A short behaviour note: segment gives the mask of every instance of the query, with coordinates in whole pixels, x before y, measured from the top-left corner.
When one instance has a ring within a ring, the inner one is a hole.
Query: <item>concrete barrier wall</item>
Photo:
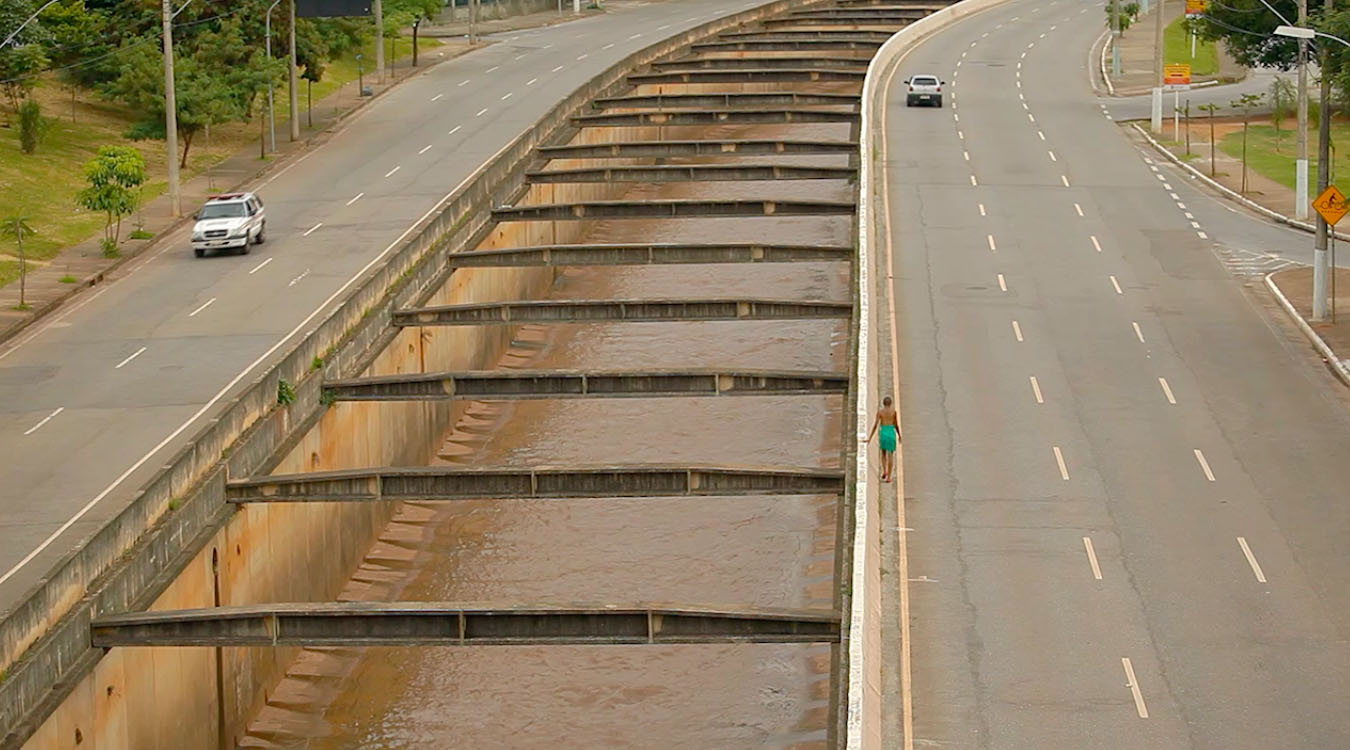
[[[880,154],[881,139],[880,116],[886,105],[886,84],[907,53],[931,35],[969,16],[1000,4],[1006,0],[963,0],[920,20],[892,35],[869,64],[862,94],[859,180],[857,297],[859,305],[858,355],[853,376],[860,382],[854,404],[857,433],[850,488],[854,519],[852,593],[847,622],[847,712],[845,746],[850,750],[873,750],[881,747],[883,705],[885,701],[907,701],[907,697],[882,694],[880,560],[881,534],[878,486],[869,475],[866,436],[876,409],[880,382],[878,368],[889,361],[889,345],[883,348],[876,339],[884,297],[880,284],[886,275],[876,256],[888,227],[887,207],[880,199],[884,168]],[[904,487],[896,486],[897,496],[903,498]],[[908,663],[887,667],[908,669]],[[907,721],[907,711],[896,711]],[[908,738],[910,729],[902,726],[902,731]]]
[[[223,501],[223,485],[228,476],[247,476],[276,467],[282,454],[294,466],[306,455],[337,437],[302,444],[301,436],[326,413],[320,401],[320,373],[348,376],[361,373],[388,341],[390,311],[417,303],[427,291],[446,284],[445,257],[489,231],[488,207],[515,199],[521,173],[533,160],[532,149],[549,142],[590,99],[620,92],[627,72],[711,34],[793,9],[818,4],[822,0],[777,0],[754,9],[709,22],[638,51],[584,84],[457,186],[432,211],[333,295],[333,303],[297,326],[295,338],[277,346],[278,361],[257,377],[164,466],[116,516],[72,551],[0,621],[0,746],[18,746],[42,726],[43,737],[67,745],[77,729],[88,738],[95,730],[43,721],[65,702],[84,707],[63,716],[93,717],[108,732],[108,747],[209,747],[198,734],[169,734],[122,743],[118,737],[134,737],[121,706],[132,691],[148,690],[122,667],[132,650],[110,660],[88,646],[88,622],[103,613],[204,601],[220,589],[221,575],[241,592],[291,594],[310,585],[298,561],[306,559],[279,528],[268,543],[280,558],[295,560],[293,577],[226,560],[231,537],[219,537],[233,512]],[[316,529],[305,534],[306,544],[344,555],[381,525],[378,507],[362,520],[352,520],[345,537],[332,544]],[[155,664],[178,662],[202,681],[222,668],[208,649],[190,649],[149,655]],[[186,696],[165,685],[157,714],[168,718]],[[294,588],[258,584],[250,588],[234,578],[242,569],[259,580],[295,580]],[[437,332],[432,351],[453,351],[458,334]],[[277,392],[282,381],[294,386],[295,401],[278,405]],[[409,367],[411,360],[380,359],[376,367]],[[242,698],[224,714],[246,713]],[[406,331],[394,334],[406,347],[407,339],[420,335]],[[323,525],[294,512],[297,524]],[[315,435],[336,435],[337,431],[320,429]],[[513,244],[500,232],[494,241]]]

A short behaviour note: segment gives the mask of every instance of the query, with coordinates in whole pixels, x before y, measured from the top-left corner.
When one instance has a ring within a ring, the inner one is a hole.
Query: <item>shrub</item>
[[[23,153],[34,154],[46,130],[46,120],[42,117],[39,104],[31,98],[27,98],[18,109],[20,146]]]

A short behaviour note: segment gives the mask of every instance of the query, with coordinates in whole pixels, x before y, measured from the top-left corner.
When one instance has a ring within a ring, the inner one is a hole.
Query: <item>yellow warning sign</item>
[[[1164,76],[1163,81],[1164,85],[1189,85],[1191,82],[1191,66],[1188,64],[1168,64],[1164,66]]]
[[[1189,18],[1196,18],[1205,14],[1207,5],[1206,0],[1186,0],[1185,5],[1185,15]]]
[[[1350,206],[1347,205],[1346,196],[1332,184],[1312,202],[1312,206],[1329,226],[1335,226],[1350,210]]]

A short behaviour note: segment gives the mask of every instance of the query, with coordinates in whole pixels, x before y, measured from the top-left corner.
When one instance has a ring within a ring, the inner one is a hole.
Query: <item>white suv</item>
[[[937,76],[929,75],[915,75],[905,81],[908,85],[908,89],[906,101],[907,106],[913,106],[917,104],[931,104],[939,108],[943,107],[941,89],[943,83]]]
[[[200,258],[210,250],[234,250],[247,255],[251,243],[263,244],[265,237],[265,215],[262,200],[253,193],[244,192],[210,196],[194,217],[196,222],[193,228],[191,240],[195,255]]]

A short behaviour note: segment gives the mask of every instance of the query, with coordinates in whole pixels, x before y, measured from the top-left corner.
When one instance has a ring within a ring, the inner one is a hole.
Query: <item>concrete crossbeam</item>
[[[544,300],[438,306],[395,311],[392,316],[392,324],[399,327],[521,324],[529,323],[671,322],[690,321],[754,321],[820,319],[848,319],[852,313],[851,303],[812,301],[744,299],[685,299],[681,300]]]
[[[348,502],[403,501],[440,502],[475,499],[650,498],[727,496],[804,495],[838,494],[844,490],[844,475],[841,469],[729,466],[624,465],[526,468],[469,466],[391,467],[269,476],[227,482],[226,501],[232,503],[287,502]]]
[[[918,17],[900,16],[885,16],[879,15],[861,18],[820,15],[765,20],[764,24],[767,29],[774,30],[795,27],[846,27],[852,30],[898,30],[914,22]]]
[[[846,393],[849,383],[848,374],[798,371],[732,371],[691,369],[676,371],[605,372],[497,370],[493,371],[386,375],[328,382],[324,386],[324,397],[330,401],[437,401],[461,399],[508,400],[695,397],[773,395],[817,395]]]
[[[880,40],[869,40],[850,38],[831,39],[819,38],[805,38],[797,39],[788,38],[784,39],[769,39],[710,42],[692,45],[690,49],[695,53],[708,53],[746,51],[758,52],[781,51],[856,51],[874,53],[884,42]]]
[[[916,20],[946,6],[933,4],[911,5],[889,4],[873,4],[834,8],[820,8],[794,11],[785,18],[792,19],[831,17],[862,19],[870,19],[880,17],[911,20]]]
[[[592,114],[572,117],[572,123],[578,127],[695,126],[730,124],[836,123],[852,124],[858,122],[859,114],[856,110],[850,111],[799,109],[732,109],[718,110],[675,110],[669,111]]]
[[[813,245],[784,245],[745,243],[656,243],[643,245],[610,244],[534,246],[459,253],[449,256],[449,265],[456,267],[535,267],[657,265],[715,263],[757,263],[846,261],[852,260],[854,252],[850,246]]]
[[[870,6],[880,6],[911,9],[916,8],[935,12],[951,6],[953,2],[934,2],[930,0],[835,0],[835,6],[851,9],[864,8]]]
[[[732,156],[778,154],[834,154],[855,155],[858,151],[858,144],[850,141],[820,141],[767,139],[761,140],[639,141],[539,147],[537,153],[545,159],[581,159],[708,156]]]
[[[665,71],[630,75],[627,79],[628,83],[634,86],[654,84],[760,83],[807,82],[847,82],[861,85],[866,74],[865,70],[793,69],[754,69],[750,70],[695,70]]]
[[[777,41],[807,39],[856,40],[883,43],[893,35],[891,31],[866,29],[862,30],[818,29],[800,29],[784,28],[767,31],[730,32],[719,35],[719,39],[726,41]]]
[[[689,200],[607,201],[531,205],[497,208],[492,210],[493,219],[499,222],[622,219],[653,219],[790,216],[850,216],[856,213],[856,205],[853,201],[759,200]]]
[[[817,167],[786,165],[760,165],[721,164],[717,165],[678,165],[632,166],[602,168],[534,171],[526,173],[527,181],[534,184],[553,183],[653,183],[707,181],[758,181],[781,180],[851,180],[856,178],[856,169],[849,167]]]
[[[627,108],[717,108],[783,106],[787,105],[804,106],[825,105],[856,108],[861,104],[859,94],[835,93],[813,93],[784,91],[773,92],[634,95],[593,99],[593,105],[600,109]]]
[[[868,59],[851,56],[835,56],[818,55],[809,57],[746,57],[732,58],[710,57],[686,57],[665,61],[659,61],[652,64],[653,69],[660,71],[683,70],[731,70],[754,69],[837,69],[849,70],[866,69],[869,63]]]
[[[142,612],[105,616],[90,623],[91,644],[97,648],[128,647],[411,646],[712,644],[717,643],[838,643],[842,617],[835,611],[757,608],[738,610],[665,604],[500,604],[441,602],[346,602],[338,603],[276,603],[197,609]]]

